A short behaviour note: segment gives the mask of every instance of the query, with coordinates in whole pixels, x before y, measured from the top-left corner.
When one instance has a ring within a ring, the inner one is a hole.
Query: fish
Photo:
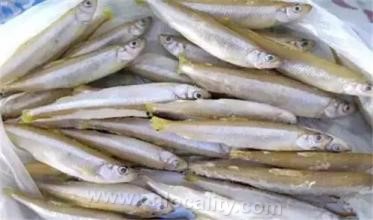
[[[295,50],[304,51],[302,52],[310,51],[315,47],[316,43],[315,41],[310,39],[293,36],[289,34],[266,31],[256,31],[260,34],[266,37],[291,49]]]
[[[123,163],[109,157],[76,141],[70,139],[54,131],[50,131],[26,125],[5,124],[5,129],[11,140],[16,146],[28,152],[38,161],[46,164],[70,176],[86,181],[100,183],[111,183],[128,182],[133,180],[136,178],[136,174],[134,170]]]
[[[72,178],[58,170],[51,167],[45,164],[38,162],[30,162],[26,164],[25,163],[25,167],[28,172],[34,180],[51,181],[56,181],[54,180],[63,181]]]
[[[246,38],[238,34],[209,16],[186,7],[175,1],[165,0],[142,0],[148,5],[158,18],[159,18],[181,34],[187,39],[200,47],[207,52],[224,61],[241,67],[264,69],[277,67],[281,65],[281,59],[278,57],[266,52]]]
[[[244,186],[234,183],[210,179],[194,175],[190,175],[185,178],[195,185],[207,191],[213,192],[218,194],[240,202],[243,202],[251,206],[261,206],[271,207],[269,214],[276,214],[282,216],[275,219],[282,219],[286,220],[307,219],[313,220],[322,217],[322,219],[339,220],[338,216],[326,210],[301,201],[285,195],[265,191],[248,186]]]
[[[93,129],[106,131],[114,134],[123,135],[139,139],[162,147],[170,151],[188,153],[194,155],[200,155],[210,157],[222,158],[230,156],[229,155],[230,148],[221,144],[211,143],[200,141],[189,140],[168,132],[158,132],[153,129],[148,119],[136,118],[120,118],[115,119],[91,120],[59,120],[55,121],[51,120],[37,120],[30,123],[34,126],[37,126],[49,128],[65,128],[88,129]]]
[[[80,56],[59,60],[45,66],[41,69],[34,72],[2,88],[4,92],[21,91],[36,91],[60,88],[71,88],[97,80],[120,70],[137,57],[145,47],[145,39],[138,39],[121,46],[117,45],[109,47]]]
[[[210,178],[225,180],[229,180],[235,182],[250,185],[254,187],[279,193],[294,195],[331,195],[344,196],[356,193],[366,194],[372,192],[372,187],[373,175],[359,172],[335,171],[330,171],[326,172],[320,171],[301,170],[287,169],[258,166],[241,161],[237,162],[232,162],[228,160],[223,160],[219,161],[208,161],[189,163],[189,170],[193,173]]]
[[[178,72],[184,74],[191,78],[197,85],[211,92],[229,95],[237,98],[269,104],[289,111],[298,116],[317,118],[335,118],[345,116],[351,114],[357,110],[354,104],[335,97],[334,95],[280,75],[275,72],[267,70],[259,70],[251,69],[239,70],[214,66],[193,62],[182,57],[180,57]]]
[[[0,87],[4,86],[4,85],[14,81],[30,72],[32,70],[52,60],[54,60],[64,53],[66,49],[83,35],[89,24],[96,10],[97,4],[97,0],[84,0],[75,7],[68,11],[66,13],[44,30],[20,46],[8,60],[0,66]]]
[[[120,135],[109,134],[101,132],[95,131],[83,130],[65,129],[59,131],[65,135],[88,145],[100,151],[109,153],[114,156],[123,160],[133,162],[133,163],[147,167],[158,169],[162,169],[174,171],[184,171],[187,167],[187,162],[172,153],[152,144],[133,138]]]
[[[192,99],[209,98],[210,94],[206,91],[197,87],[185,84],[171,83],[150,83],[140,85],[122,86],[106,88],[87,93],[78,94],[70,97],[66,97],[58,100],[54,103],[36,108],[24,111],[22,117],[24,122],[30,122],[39,118],[51,117],[51,116],[82,109],[103,108],[126,108],[132,106],[139,106],[151,102],[161,102],[172,101],[180,99]]]
[[[221,220],[231,219],[234,220],[260,219],[263,215],[252,212],[248,212],[245,208],[244,203],[236,201],[220,195],[211,192],[205,191],[196,190],[192,188],[184,186],[172,185],[157,182],[147,177],[146,182],[149,187],[158,194],[175,203],[180,204],[186,208],[190,209],[198,215],[202,215],[212,219]],[[214,204],[221,204],[219,205],[215,205],[212,207],[209,205],[205,205],[210,203],[214,200]],[[230,204],[228,205],[221,205],[223,204]]]
[[[369,97],[373,97],[373,85],[361,73],[327,60],[316,56],[311,53],[294,50],[292,50],[258,34],[253,31],[247,30],[244,31],[236,26],[231,25],[230,28],[245,37],[255,42],[266,50],[282,58],[282,64],[276,68],[278,71],[287,76],[325,91],[340,94]]]
[[[52,200],[47,200],[40,198],[33,197],[21,192],[17,191],[13,189],[7,188],[3,192],[18,202],[24,205],[34,211],[44,219],[59,220],[69,219],[70,220],[126,220],[127,218],[118,214],[107,212],[77,207],[66,204],[59,203]]]
[[[146,104],[146,110],[152,115],[165,115],[169,118],[182,119],[208,119],[231,118],[229,117],[238,118],[245,118],[286,123],[295,124],[297,120],[296,116],[291,112],[266,104],[240,100],[231,99],[201,100],[203,99],[194,101],[188,100],[182,100],[166,103],[152,103]]]
[[[134,21],[125,23],[106,32],[106,33],[77,45],[70,50],[71,51],[66,52],[65,57],[74,57],[82,55],[96,51],[106,47],[121,44],[127,43],[136,39],[142,36],[147,30],[150,27],[152,20],[151,16]]]
[[[309,4],[292,2],[260,0],[237,0],[233,1],[227,0],[187,0],[182,2],[182,4],[194,10],[205,13],[215,18],[224,23],[233,23],[240,26],[252,29],[262,29],[290,23],[300,20],[312,11],[312,6]]]
[[[235,159],[239,159],[259,163],[266,164],[271,166],[284,168],[304,170],[324,171],[348,171],[365,172],[372,168],[373,168],[373,154],[361,153],[344,153],[314,152],[280,152],[258,151],[246,151],[234,150],[230,152],[230,158]]]
[[[236,149],[245,149],[249,148],[253,149],[279,151],[326,151],[331,150],[326,148],[333,138],[327,134],[295,125],[254,120],[236,119],[206,120],[172,121],[156,117],[152,117],[151,122],[154,129],[160,132],[164,131],[174,133],[184,138],[189,139],[214,143],[220,143]]]
[[[188,77],[181,75],[177,73],[178,62],[175,60],[168,57],[153,53],[146,53],[141,55],[132,62],[127,68],[129,70],[138,75],[146,78],[155,82],[169,82],[186,83],[191,84],[192,82]]]
[[[161,34],[159,38],[160,44],[172,55],[177,58],[180,56],[184,56],[188,59],[199,62],[204,63],[208,63],[216,65],[221,66],[233,67],[233,65],[226,63],[210,54],[205,51],[196,45],[192,43],[184,38],[180,36],[165,34]]]
[[[42,191],[48,194],[64,200],[74,205],[92,209],[93,210],[97,209],[99,210],[112,211],[137,216],[149,218],[150,217],[158,217],[169,213],[174,210],[171,203],[152,192],[144,188],[127,183],[113,184],[100,184],[72,181],[61,183],[38,183],[38,185]]]
[[[68,89],[56,89],[54,90],[43,91],[35,92],[25,92],[14,94],[4,98],[0,98],[0,112],[3,117],[8,118],[13,118],[17,117],[21,115],[23,110],[37,107],[52,103],[59,98],[66,96],[72,93],[72,90]]]

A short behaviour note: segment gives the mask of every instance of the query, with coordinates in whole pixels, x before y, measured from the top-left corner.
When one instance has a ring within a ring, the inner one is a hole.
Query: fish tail
[[[21,121],[22,123],[26,123],[27,124],[32,122],[33,120],[34,122],[34,119],[32,115],[28,113],[30,112],[26,110],[27,111],[23,111],[21,117]]]
[[[113,12],[111,8],[107,7],[105,7],[103,11],[103,18],[104,16],[107,20],[111,20],[113,17]]]
[[[178,57],[179,63],[177,69],[177,74],[182,74],[182,65],[189,63],[191,62],[187,59],[185,54],[183,53],[181,53]]]
[[[164,130],[170,123],[171,121],[157,117],[152,117],[151,122],[151,124],[153,128],[154,129],[158,131]]]
[[[154,109],[154,105],[151,103],[146,103],[145,106],[146,112],[149,117],[152,117],[153,115]]]

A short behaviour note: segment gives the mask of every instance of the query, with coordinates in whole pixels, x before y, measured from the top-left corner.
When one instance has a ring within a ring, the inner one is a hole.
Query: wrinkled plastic
[[[296,32],[302,31],[305,36],[310,35],[330,46],[341,56],[368,77],[373,77],[373,53],[350,25],[336,17],[318,4],[322,0],[286,0],[288,1],[309,2],[315,7],[312,13],[300,22],[288,26]],[[0,39],[0,47],[2,51],[0,55],[0,64],[9,56],[16,46],[30,38],[60,16],[66,11],[77,4],[78,0],[61,1],[57,0],[49,0],[30,9],[24,13],[22,18],[15,18],[0,27],[0,36],[11,36],[13,41],[10,46],[5,43],[3,38]],[[319,129],[330,133],[335,136],[344,140],[352,147],[354,152],[373,152],[372,135],[370,128],[360,113],[356,113],[351,116],[335,120],[300,119],[301,123],[306,126]],[[27,173],[20,159],[25,160],[25,157],[20,158],[17,154],[14,146],[5,135],[2,122],[0,122],[0,187],[15,187],[35,195],[40,195],[35,183]],[[100,32],[104,32],[119,23],[143,17],[151,14],[148,8],[136,4],[134,0],[99,0],[99,11],[106,7],[112,8],[115,20],[103,26]],[[0,219],[36,219],[36,215],[24,207],[0,194]],[[158,36],[162,33],[174,34],[176,32],[156,19],[151,29],[147,35],[148,45],[146,51],[168,55],[158,42]],[[358,214],[360,219],[373,219],[371,207],[373,200],[371,195],[357,195],[346,199]],[[326,56],[331,60],[330,54]],[[11,31],[4,35],[7,30]]]

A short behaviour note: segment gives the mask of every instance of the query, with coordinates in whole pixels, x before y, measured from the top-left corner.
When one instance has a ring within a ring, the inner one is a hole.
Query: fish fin
[[[152,117],[151,120],[151,125],[153,128],[154,129],[158,131],[164,130],[168,125],[171,121],[157,117]]]
[[[2,189],[3,193],[4,194],[10,197],[11,197],[15,194],[17,194],[17,191],[15,189],[8,187],[6,187]]]
[[[107,7],[105,7],[103,11],[103,18],[104,16],[107,20],[111,20],[113,17],[113,12],[111,8]]]
[[[184,178],[186,181],[193,183],[197,182],[199,180],[199,176],[196,175],[191,172],[187,172]]]
[[[26,110],[22,112],[21,119],[21,123],[29,124],[30,123],[34,121],[35,120],[31,114],[28,113],[30,112]]]
[[[142,5],[146,4],[146,0],[135,0],[136,4],[141,5]]]
[[[190,62],[187,58],[185,54],[186,53],[181,53],[178,57],[179,63],[177,69],[177,74],[182,74],[181,67],[183,64],[191,63]]]
[[[154,109],[154,105],[151,103],[146,103],[145,105],[145,109],[147,113],[148,116],[151,117],[153,116]]]

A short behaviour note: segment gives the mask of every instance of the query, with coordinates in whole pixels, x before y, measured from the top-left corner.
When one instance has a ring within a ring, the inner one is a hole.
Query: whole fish
[[[25,194],[12,189],[6,189],[4,194],[6,194],[18,202],[24,205],[34,211],[44,219],[53,220],[107,220],[127,220],[123,216],[114,213],[95,210],[77,207],[52,201],[48,201],[43,199],[32,197]]]
[[[235,148],[248,148],[264,150],[283,151],[325,151],[332,150],[327,148],[328,144],[333,140],[332,136],[298,126],[272,122],[239,119],[241,120],[230,119],[224,120],[200,120],[178,121],[172,121],[154,117],[151,119],[153,128],[158,131],[162,132],[164,131],[174,133],[184,138],[200,141],[205,141],[213,143],[220,143]]]
[[[373,154],[355,153],[338,153],[340,154],[324,152],[279,152],[257,151],[245,151],[235,150],[230,152],[230,158],[234,159],[238,159],[270,165],[276,167],[305,170],[320,170],[343,171],[360,171],[364,172],[367,171],[373,167]]]
[[[141,19],[131,22],[125,23],[107,32],[106,33],[95,38],[93,38],[74,47],[64,55],[67,57],[74,57],[93,52],[106,47],[126,43],[132,41],[139,37],[143,35],[149,27],[152,20],[150,16],[145,18]]]
[[[201,191],[193,189],[189,187],[165,184],[151,180],[150,178],[147,178],[146,182],[149,187],[158,194],[164,197],[173,202],[180,204],[196,213],[196,214],[205,216],[212,219],[219,220],[227,220],[225,219],[236,220],[259,219],[264,216],[253,212],[248,212],[245,208],[244,203],[230,199],[226,197],[213,193],[205,191]],[[210,204],[212,200],[216,204],[220,204],[212,207],[209,205],[197,205],[200,204]]]
[[[152,103],[146,104],[146,108],[149,113],[157,115],[166,115],[173,118],[180,119],[212,119],[233,117],[254,119],[288,123],[295,124],[297,120],[295,115],[288,111],[265,104],[254,102],[231,99],[220,99],[216,100],[197,100],[195,101],[183,100],[167,103]]]
[[[45,105],[53,102],[57,99],[64,96],[71,94],[72,90],[68,89],[57,89],[53,90],[34,92],[25,92],[11,95],[7,97],[0,99],[0,112],[3,117],[8,118],[12,118],[17,117],[22,114],[23,110],[37,107]]]
[[[191,60],[206,63],[214,64],[220,66],[227,66],[232,67],[233,65],[224,62],[215,57],[189,41],[182,37],[173,35],[162,34],[161,36],[160,34],[160,42],[163,47],[171,54],[177,58],[182,55]]]
[[[260,31],[258,33],[274,41],[294,50],[304,51],[303,52],[312,50],[315,47],[316,43],[315,41],[309,39],[296,37],[289,34],[283,34],[274,32],[266,31]]]
[[[211,17],[186,7],[175,1],[167,0],[142,0],[147,3],[155,14],[162,20],[174,29],[179,32],[186,38],[200,47],[209,53],[224,61],[243,67],[253,67],[261,69],[268,68],[274,68],[281,65],[281,61],[278,57],[266,52],[254,44],[249,40],[226,27]]]
[[[0,66],[0,87],[21,77],[28,73],[30,71],[60,56],[66,49],[83,35],[91,20],[96,10],[97,4],[97,0],[84,0],[78,5],[67,12],[61,17],[47,28],[37,35],[19,47],[11,57],[5,63]]]
[[[59,88],[72,88],[104,77],[120,70],[137,57],[145,47],[145,42],[142,38],[128,43],[123,46],[112,46],[90,53],[80,56],[60,60],[50,64],[4,87],[3,86],[3,91],[36,91]]]
[[[225,157],[229,154],[230,149],[222,144],[210,143],[202,141],[196,141],[185,139],[169,132],[157,132],[152,128],[149,120],[137,118],[124,118],[122,119],[91,120],[65,122],[65,127],[83,129],[94,129],[107,131],[116,134],[124,135],[139,139],[169,149],[174,149],[179,151],[188,152],[192,154],[218,158]],[[53,125],[59,126],[62,122],[57,122]]]
[[[304,219],[308,219],[312,220],[321,218],[324,219],[328,219],[339,220],[338,216],[326,210],[284,195],[273,193],[250,187],[224,181],[219,181],[191,175],[187,176],[187,180],[205,190],[210,191],[237,201],[243,202],[252,206],[264,206],[271,207],[271,213],[267,213],[273,215],[277,214],[281,216],[276,218],[277,219],[291,220]]]
[[[298,116],[318,118],[324,118],[322,117],[332,118],[344,116],[353,113],[355,109],[354,105],[345,101],[340,100],[332,95],[299,82],[277,74],[273,72],[256,70],[240,70],[225,68],[192,62],[181,58],[180,60],[179,71],[188,76],[198,85],[212,92],[225,94],[242,99],[255,101],[270,104],[292,112]]]
[[[53,181],[57,180],[60,181],[67,180],[72,178],[58,170],[51,167],[45,164],[38,162],[31,162],[24,165],[26,169],[33,179],[44,181]]]
[[[101,183],[109,183],[128,182],[133,180],[136,176],[135,171],[123,164],[97,151],[87,147],[62,135],[55,132],[24,125],[14,125],[6,124],[5,129],[10,138],[16,146],[32,154],[35,159],[71,176],[87,181]]]
[[[194,86],[184,84],[170,83],[149,83],[149,84],[125,86],[113,87],[91,92],[79,94],[61,99],[52,104],[24,111],[23,116],[23,121],[28,122],[38,118],[50,117],[51,116],[73,111],[73,110],[93,108],[123,108],[131,106],[137,106],[152,102],[161,102],[172,101],[180,99],[192,99],[207,98],[211,95],[206,91]]]
[[[178,61],[172,59],[158,54],[150,53],[145,54],[141,55],[132,62],[128,67],[129,70],[136,74],[151,80],[155,82],[172,82],[187,83],[191,83],[191,81],[188,77],[177,74]]]
[[[61,199],[62,199],[72,204],[88,208],[110,211],[119,212],[142,217],[158,217],[171,212],[173,209],[172,205],[166,200],[154,193],[143,188],[130,184],[98,184],[90,183],[69,181],[71,182],[57,183],[39,183],[38,185],[42,191]]]
[[[195,173],[206,177],[232,181],[250,185],[259,188],[271,191],[293,195],[297,194],[328,195],[347,195],[357,193],[370,193],[372,190],[373,175],[355,172],[331,172],[300,170],[260,167],[247,163],[241,161],[237,162],[225,161],[209,161],[205,162],[197,162],[189,164],[189,170]]]
[[[232,23],[252,29],[262,29],[297,21],[301,19],[311,11],[312,6],[308,4],[296,3],[280,1],[256,0],[237,0],[233,1],[229,0],[187,0],[182,2],[182,4],[197,11],[204,12],[225,23]]]
[[[128,161],[133,162],[140,165],[152,168],[179,171],[185,170],[187,167],[187,163],[182,159],[172,153],[165,150],[153,144],[148,143],[134,138],[104,133],[95,131],[83,130],[70,130],[66,129],[64,130],[60,130],[63,134],[77,140],[103,152],[107,152],[116,157]]]
[[[243,31],[235,26],[231,26],[232,30],[234,30],[238,33],[255,42],[263,48],[283,58],[283,62],[278,68],[279,71],[288,76],[295,79],[323,90],[335,93],[341,94],[361,96],[373,96],[373,85],[360,73],[349,69],[345,67],[316,56],[310,53],[292,50],[281,45],[252,31],[248,30]]]

